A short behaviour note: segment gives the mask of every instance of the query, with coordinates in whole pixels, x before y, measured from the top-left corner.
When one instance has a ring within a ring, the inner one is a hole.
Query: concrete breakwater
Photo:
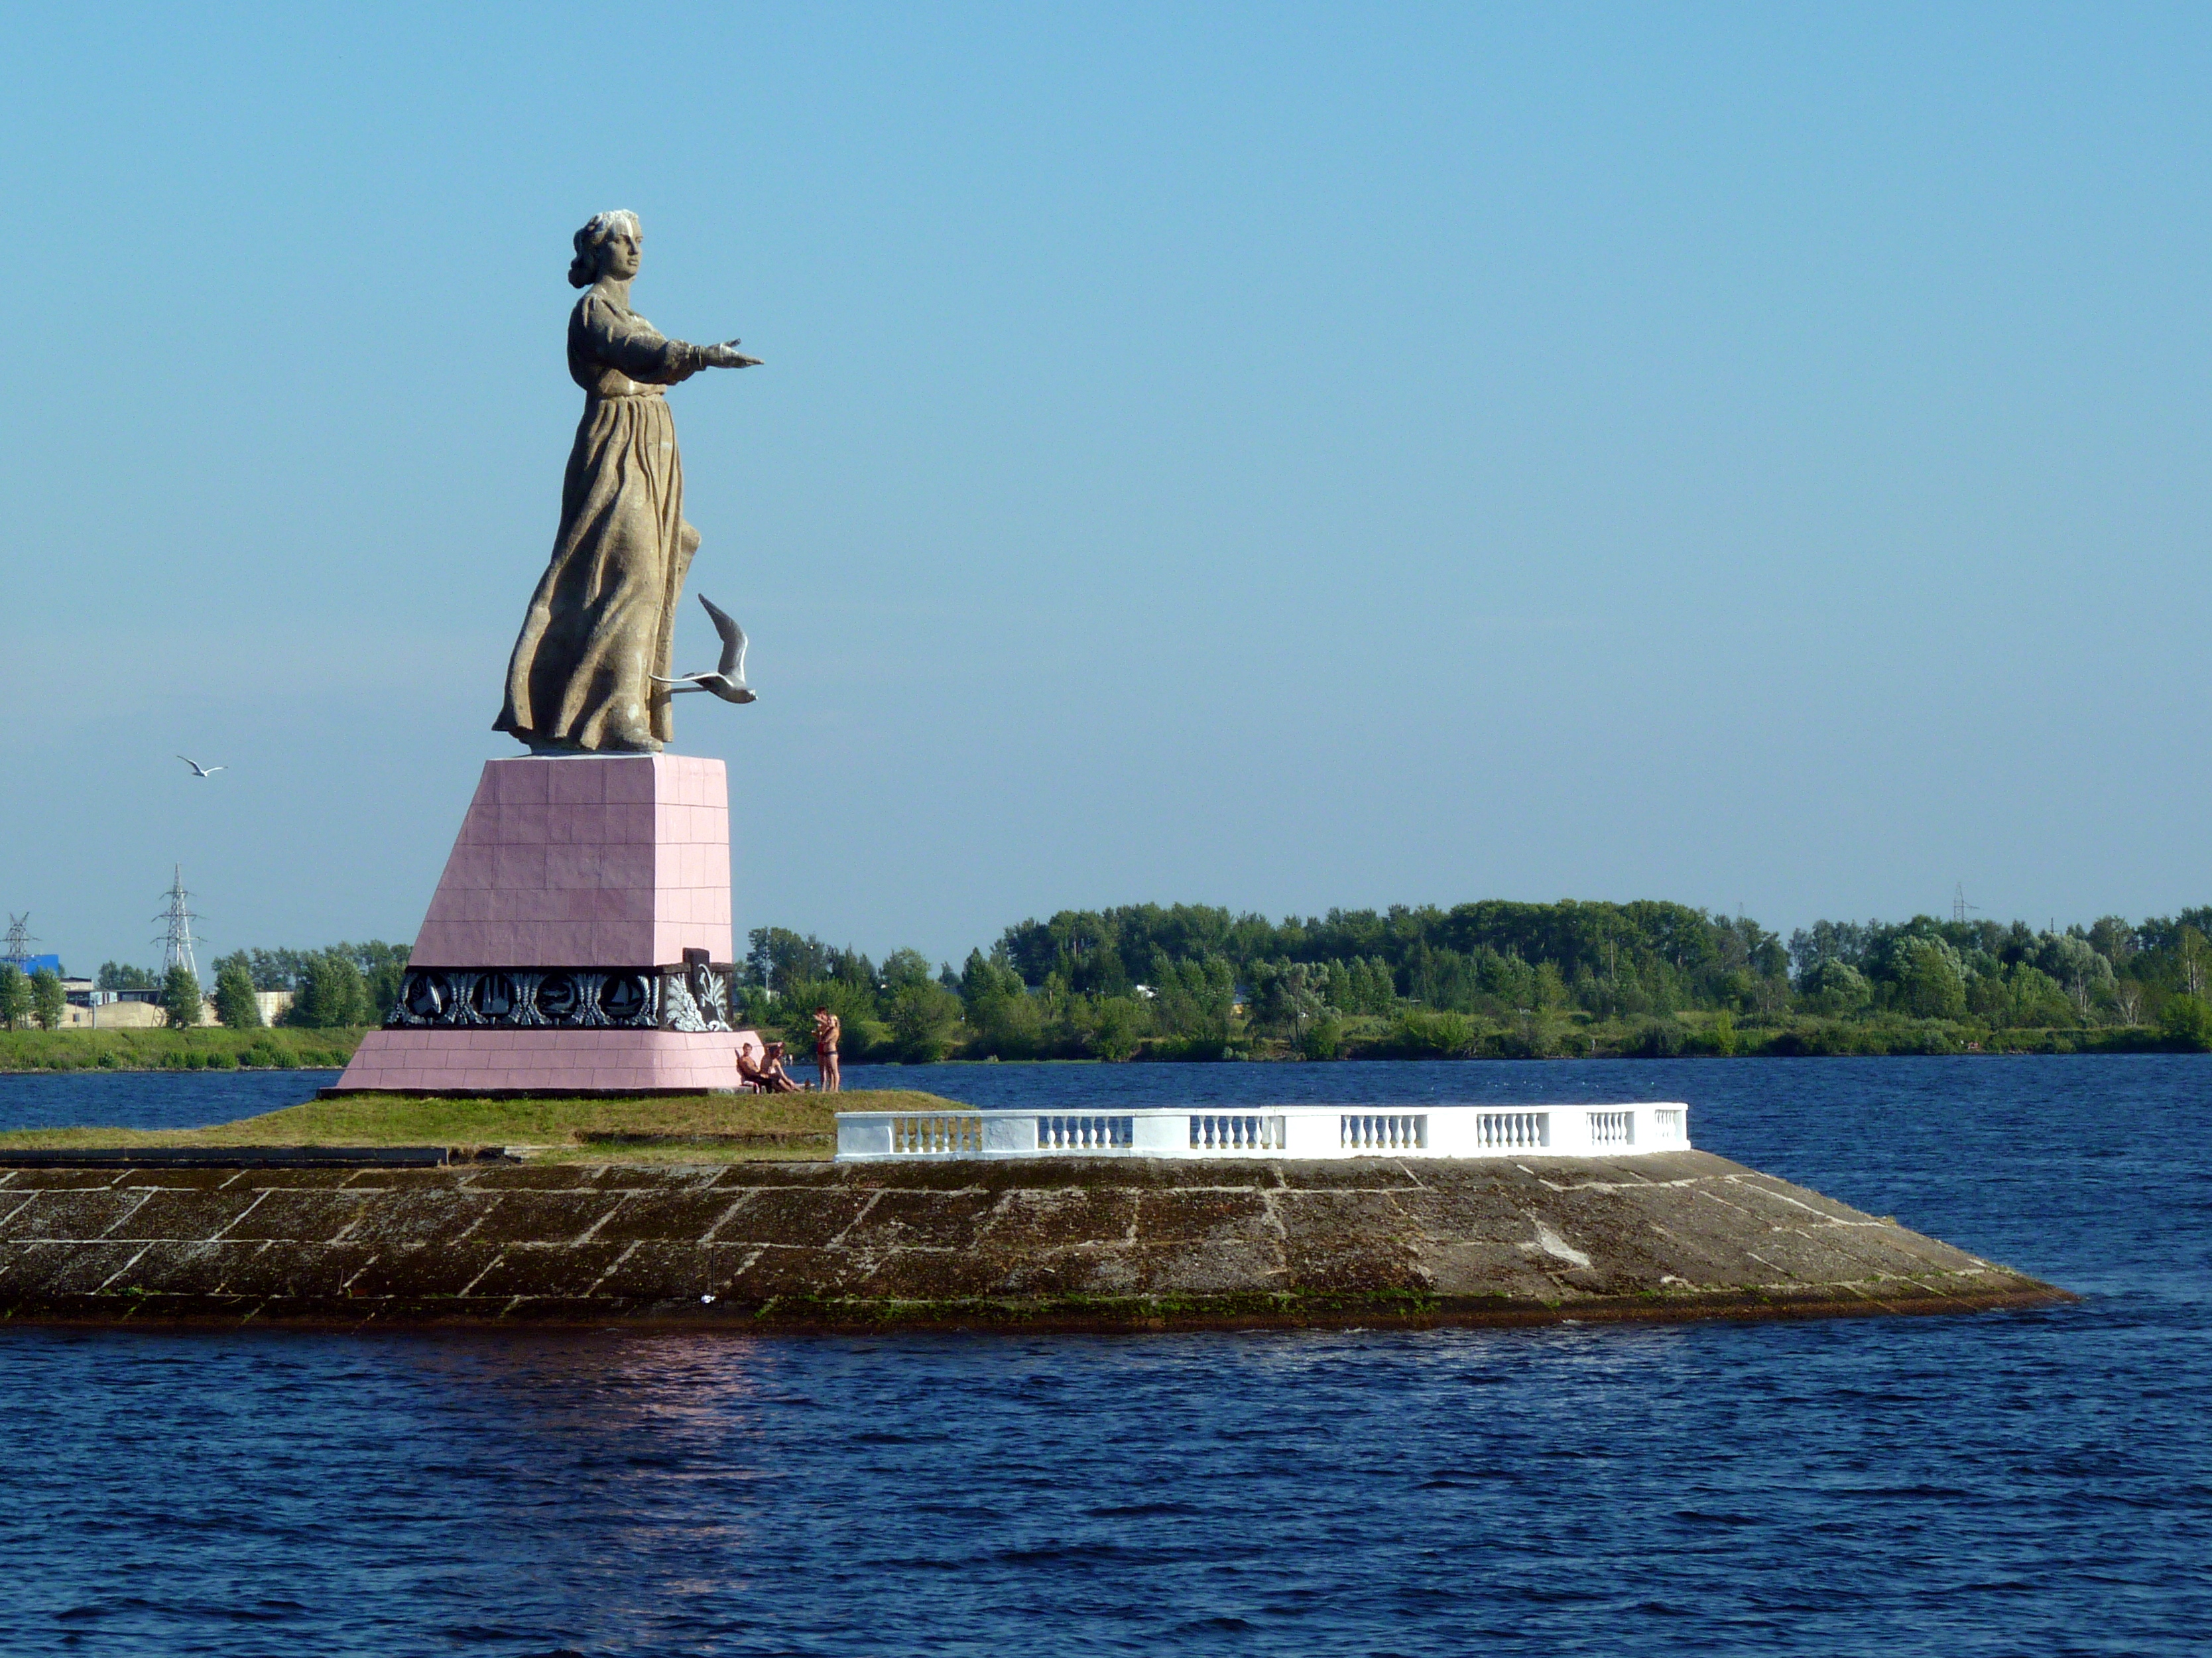
[[[2067,1300],[2066,1292],[1723,1158],[1688,1151],[1630,1158],[1473,1162],[1068,1160],[1019,1164],[462,1165],[447,1167],[0,1167],[0,1316],[20,1321],[301,1320],[330,1323],[668,1321],[749,1329],[933,1327],[1128,1328],[1250,1325],[1495,1323],[1978,1309]]]

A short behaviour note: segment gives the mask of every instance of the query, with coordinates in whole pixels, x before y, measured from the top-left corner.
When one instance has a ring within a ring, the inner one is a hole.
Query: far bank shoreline
[[[1233,1045],[1206,1051],[1192,1045],[1148,1044],[1128,1056],[954,1054],[921,1059],[893,1052],[847,1053],[847,1064],[919,1068],[935,1064],[996,1065],[1328,1064],[1354,1061],[1634,1060],[1638,1059],[1959,1057],[2202,1052],[2203,1046],[2148,1026],[1990,1031],[1941,1022],[1793,1021],[1778,1029],[1740,1026],[1722,1036],[1709,1027],[1678,1019],[1671,1030],[1656,1020],[1632,1028],[1572,1029],[1557,1033],[1486,1032],[1462,1049],[1447,1050],[1382,1040],[1352,1043],[1338,1053],[1315,1053],[1283,1042]],[[0,1076],[343,1070],[366,1029],[230,1029],[215,1027],[180,1030],[0,1032]]]

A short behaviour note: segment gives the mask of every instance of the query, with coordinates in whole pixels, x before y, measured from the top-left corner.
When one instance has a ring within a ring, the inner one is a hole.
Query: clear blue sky
[[[579,396],[562,363],[569,233],[595,209],[634,207],[647,230],[638,308],[680,338],[741,337],[769,365],[675,392],[703,589],[750,628],[757,706],[680,705],[678,748],[731,764],[738,919],[953,958],[1024,915],[1150,898],[1285,912],[1486,897],[1668,898],[1793,924],[1946,907],[1956,881],[1988,913],[2063,922],[2204,903],[2211,418],[2212,12],[2201,8],[1115,7],[9,9],[0,168],[19,263],[0,422],[1,900],[76,969],[154,955],[148,918],[179,860],[216,948],[413,936],[483,758],[518,752],[489,730],[520,613],[549,550]],[[680,655],[704,660],[712,642],[695,607]],[[195,783],[174,753],[233,768]]]

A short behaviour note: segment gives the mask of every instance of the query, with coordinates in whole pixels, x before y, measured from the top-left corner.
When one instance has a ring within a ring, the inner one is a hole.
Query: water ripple
[[[2212,1417],[2199,1404],[2212,1363],[2207,1161],[2192,1125],[2212,1119],[2212,1060],[1749,1062],[1629,1068],[1654,1093],[1691,1098],[1703,1141],[2094,1294],[2081,1306],[1963,1318],[1515,1331],[1247,1332],[1158,1337],[767,1338],[611,1332],[232,1332],[0,1329],[0,1621],[9,1654],[631,1655],[1186,1653],[1997,1655],[2195,1652],[2212,1616]],[[1465,1067],[1435,1068],[1542,1098],[1589,1067]],[[1258,1068],[1206,1067],[1211,1089],[1275,1086]],[[1026,1072],[1059,1100],[1097,1067]]]

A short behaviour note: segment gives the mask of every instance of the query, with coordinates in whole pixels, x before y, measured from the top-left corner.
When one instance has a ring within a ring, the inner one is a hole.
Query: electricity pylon
[[[0,951],[0,960],[11,963],[20,969],[27,970],[30,954],[28,945],[38,941],[27,932],[27,911],[21,916],[10,915],[10,923],[5,936],[4,949]]]
[[[164,978],[173,966],[181,965],[198,977],[191,931],[192,915],[188,907],[189,893],[182,887],[180,865],[177,865],[166,911],[154,919],[166,923],[166,936],[160,941],[164,946],[162,972]]]

